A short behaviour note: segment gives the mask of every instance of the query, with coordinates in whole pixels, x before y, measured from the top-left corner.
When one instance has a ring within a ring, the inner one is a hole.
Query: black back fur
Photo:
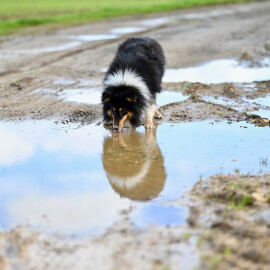
[[[109,75],[113,74],[120,70],[132,70],[143,80],[149,90],[153,103],[157,93],[161,92],[161,83],[164,72],[165,58],[162,48],[156,40],[145,37],[130,37],[120,45],[114,58],[105,76],[104,81],[105,82]],[[135,87],[128,86],[124,85],[120,86],[105,86],[102,96],[103,110],[104,120],[108,122],[111,118],[107,112],[113,108],[117,107],[121,108],[125,108],[132,113],[132,117],[130,121],[132,125],[137,126],[140,122],[142,114],[146,106],[149,105],[145,99]],[[128,97],[133,101],[126,101]]]

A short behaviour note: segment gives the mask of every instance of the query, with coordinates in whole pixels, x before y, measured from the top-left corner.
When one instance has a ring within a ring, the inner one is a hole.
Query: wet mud
[[[270,1],[198,8],[168,13],[117,19],[64,29],[47,30],[33,35],[4,37],[0,45],[0,177],[0,214],[0,269],[178,269],[266,269],[269,264],[269,180],[270,72],[269,27]],[[109,126],[103,126],[100,99],[104,74],[119,43],[132,35],[146,35],[158,40],[164,48],[167,60],[166,73],[163,82],[163,92],[156,99],[164,118],[154,121],[155,129],[145,131],[143,125],[134,130],[126,130],[120,134],[112,134]]]
[[[192,199],[199,204],[193,206],[188,219],[190,224],[195,227],[204,228],[198,239],[199,250],[203,250],[200,269],[268,269],[270,262],[269,256],[270,248],[270,214],[269,210],[270,202],[270,175],[258,176],[254,176],[235,174],[237,175],[216,175],[198,183],[194,186],[191,192]]]

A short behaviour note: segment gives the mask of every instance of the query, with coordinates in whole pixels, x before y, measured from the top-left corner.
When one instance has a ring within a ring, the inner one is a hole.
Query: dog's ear
[[[137,98],[135,97],[126,97],[126,100],[130,102],[136,102]]]
[[[102,102],[105,103],[109,101],[110,101],[110,95],[108,93],[104,92],[102,95]]]

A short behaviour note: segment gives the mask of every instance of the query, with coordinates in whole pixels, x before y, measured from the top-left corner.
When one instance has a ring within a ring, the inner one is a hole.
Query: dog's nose
[[[117,131],[118,131],[119,128],[118,127],[114,127],[114,130]]]

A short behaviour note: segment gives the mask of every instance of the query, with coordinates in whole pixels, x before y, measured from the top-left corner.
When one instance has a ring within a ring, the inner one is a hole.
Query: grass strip
[[[0,0],[0,35],[9,34],[26,27],[49,24],[50,26],[57,25],[63,26],[68,25],[80,24],[112,18],[127,15],[146,14],[158,12],[163,12],[186,8],[205,5],[238,2],[250,2],[250,0],[167,0],[147,0],[143,1],[135,0],[128,1],[124,0],[109,1],[103,0],[98,1],[72,0],[62,0],[54,1],[50,0],[44,1],[26,0],[22,1],[16,0],[12,0],[6,1]]]

